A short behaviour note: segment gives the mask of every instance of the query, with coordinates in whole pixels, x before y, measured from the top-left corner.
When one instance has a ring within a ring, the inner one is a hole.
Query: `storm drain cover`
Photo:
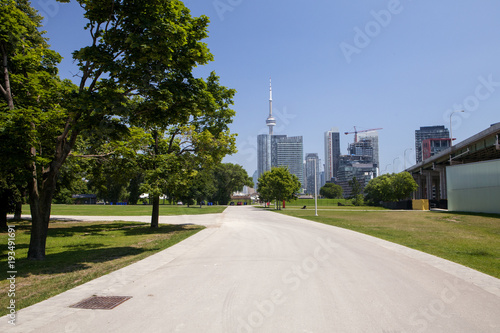
[[[131,298],[131,296],[93,296],[81,301],[80,302],[70,306],[71,308],[94,309],[112,309]]]

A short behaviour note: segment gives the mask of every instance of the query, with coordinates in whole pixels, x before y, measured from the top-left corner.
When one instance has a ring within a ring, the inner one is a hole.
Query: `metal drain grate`
[[[131,296],[93,296],[81,301],[80,302],[70,306],[72,308],[95,309],[112,309],[131,298]]]

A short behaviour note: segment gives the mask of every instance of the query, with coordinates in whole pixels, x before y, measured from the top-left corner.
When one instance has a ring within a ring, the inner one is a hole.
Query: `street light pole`
[[[387,170],[390,165],[391,167],[391,164],[387,164],[389,165],[385,165],[387,166],[385,167],[383,172],[387,172],[385,171]]]
[[[412,150],[412,148],[407,148],[406,150],[405,148],[404,155],[404,170],[406,170],[406,151],[408,150]]]
[[[452,115],[455,113],[462,112],[463,114],[464,110],[459,110],[461,111],[453,111],[450,115],[450,140],[451,138],[450,143],[450,148],[453,144],[453,140],[452,129]]]
[[[314,175],[315,193],[315,216],[318,216],[317,209],[317,176],[316,171],[317,165],[317,161],[318,160],[314,159],[315,165],[314,171]]]
[[[398,157],[396,157],[393,161],[393,173],[395,173],[395,161],[400,158]]]
[[[452,127],[452,116],[454,113],[463,112],[465,111],[463,110],[458,110],[460,111],[455,111],[451,112],[450,117],[450,150],[449,161],[450,167],[452,164],[451,147],[453,146],[453,142]]]

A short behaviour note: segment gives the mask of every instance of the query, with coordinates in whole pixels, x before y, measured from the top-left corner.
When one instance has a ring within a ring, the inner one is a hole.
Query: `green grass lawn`
[[[500,278],[500,215],[456,213],[452,212],[414,211],[374,211],[370,212],[356,211],[342,211],[326,210],[318,212],[318,217],[314,216],[314,208],[303,210],[282,210],[281,213],[352,230],[367,234],[450,260],[477,270],[495,277]]]
[[[63,215],[86,216],[147,216],[152,214],[152,205],[69,205],[53,204],[52,206],[51,215]],[[201,206],[194,206],[160,205],[160,216],[175,215],[194,215],[199,214],[222,213],[228,206]],[[23,205],[23,214],[30,214],[30,210],[29,205]]]
[[[318,199],[317,205],[319,210],[387,210],[386,208],[373,206],[353,206],[351,200],[347,199]],[[285,208],[289,210],[294,210],[301,209],[305,205],[307,210],[315,210],[315,203],[314,199],[298,199],[293,201],[285,201]],[[270,207],[274,207],[274,200],[270,206]],[[256,204],[256,206],[262,206],[262,204]],[[340,206],[338,205],[339,201],[342,205]]]
[[[345,206],[347,205],[352,206],[352,200],[346,199],[335,199],[317,198],[318,206],[338,207],[339,203]],[[309,207],[309,206],[314,207],[315,201],[314,199],[299,199],[291,201],[286,201],[286,206],[290,206],[290,207],[294,206],[301,207],[305,205]]]
[[[8,223],[15,225],[15,252],[16,290],[15,294],[16,306],[18,310],[41,301],[135,262],[169,247],[202,230],[205,227],[193,225],[186,226],[168,225],[163,225],[152,231],[148,223],[121,222],[69,222],[55,221],[51,223],[47,240],[46,261],[31,261],[26,259],[28,250],[30,231],[30,223],[26,221]],[[8,234],[4,232],[0,234],[0,291],[0,315],[6,315],[7,311],[9,283],[7,279],[8,275]]]

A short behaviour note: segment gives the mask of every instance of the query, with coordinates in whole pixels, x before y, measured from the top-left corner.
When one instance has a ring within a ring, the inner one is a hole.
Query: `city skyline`
[[[339,128],[342,154],[353,139],[342,134],[356,127],[362,130],[377,127],[385,128],[379,133],[380,167],[388,172],[399,171],[415,163],[414,131],[422,126],[439,125],[452,126],[454,145],[499,121],[498,112],[500,105],[500,42],[500,5],[497,1],[461,2],[447,0],[432,2],[398,1],[397,11],[389,12],[389,1],[382,0],[338,1],[320,1],[308,4],[278,0],[270,2],[261,0],[224,2],[224,11],[209,1],[183,1],[194,16],[206,15],[210,17],[209,36],[205,41],[214,56],[214,61],[197,69],[194,75],[206,77],[213,70],[220,76],[222,85],[238,90],[232,108],[237,112],[230,130],[239,134],[237,140],[238,153],[226,157],[223,161],[242,165],[251,176],[257,165],[257,135],[268,133],[269,129],[263,121],[268,107],[269,77],[273,80],[273,116],[278,123],[273,128],[274,134],[291,133],[304,136],[304,152],[316,152],[324,162],[324,132],[334,126]],[[43,30],[47,31],[48,43],[64,57],[58,71],[62,78],[73,79],[79,74],[71,54],[86,45],[91,38],[85,26],[82,10],[76,2],[34,1],[33,5],[45,17]],[[384,22],[380,13],[388,14]],[[460,110],[466,110],[462,113],[450,114]]]

